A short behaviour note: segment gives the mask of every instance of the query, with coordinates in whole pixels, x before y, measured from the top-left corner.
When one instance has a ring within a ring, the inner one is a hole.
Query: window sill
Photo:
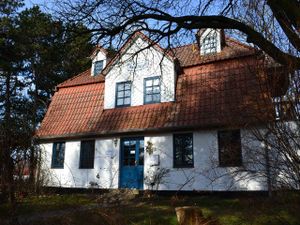
[[[240,168],[244,166],[242,165],[220,165],[217,167],[224,168]]]
[[[115,108],[121,108],[130,107],[132,105],[123,105],[117,106],[116,104]]]
[[[194,168],[194,166],[173,166],[174,169],[190,169]]]
[[[157,104],[162,102],[160,101],[158,102],[144,102],[144,105]]]

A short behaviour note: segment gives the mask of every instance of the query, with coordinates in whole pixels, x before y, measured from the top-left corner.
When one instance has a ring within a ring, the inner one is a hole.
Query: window
[[[241,166],[242,162],[241,143],[240,130],[228,130],[226,131],[219,131],[218,134],[219,155],[219,165],[223,167],[232,167]]]
[[[99,75],[103,68],[103,60],[98,60],[100,61],[96,61],[94,64],[94,76]]]
[[[151,77],[149,78],[145,78],[144,83],[144,104],[157,103],[159,103],[161,99],[160,90],[160,77]]]
[[[82,169],[93,169],[94,167],[94,163],[95,145],[95,141],[93,140],[90,140],[86,141],[81,141],[80,156],[80,163],[79,168]]]
[[[187,134],[174,134],[174,139],[173,137],[174,143],[174,167],[180,168],[189,167],[193,167],[194,162],[193,159],[193,134],[189,134],[191,133]]]
[[[218,32],[212,31],[204,37],[202,41],[201,48],[202,48],[201,50],[202,54],[209,54],[216,53],[217,51],[217,33]]]
[[[52,160],[52,164],[51,167],[54,168],[64,168],[64,162],[65,146],[65,142],[57,142],[53,144]]]
[[[123,166],[131,166],[144,165],[144,140],[133,139],[131,140],[124,140],[123,143]]]
[[[119,107],[130,106],[131,102],[131,82],[129,81],[130,82],[125,82],[117,83],[116,92],[116,107]]]

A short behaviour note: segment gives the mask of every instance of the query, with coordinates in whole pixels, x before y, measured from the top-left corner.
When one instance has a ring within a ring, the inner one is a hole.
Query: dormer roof
[[[147,36],[141,32],[140,31],[136,31],[129,37],[125,43],[121,48],[115,55],[108,63],[106,67],[105,67],[103,71],[103,75],[107,74],[115,63],[127,50],[130,46],[132,42],[136,40],[138,38],[140,38],[145,41],[148,42],[150,48],[151,47],[152,47],[159,51],[167,57],[172,60],[174,60],[174,56],[171,51],[169,51],[163,48],[157,43],[153,41]]]
[[[99,45],[96,45],[93,50],[91,55],[90,56],[91,59],[94,59],[100,50],[103,54],[107,55],[108,53],[108,51],[104,48]]]

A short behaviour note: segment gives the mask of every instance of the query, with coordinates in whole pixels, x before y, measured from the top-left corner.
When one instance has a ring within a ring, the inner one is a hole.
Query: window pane
[[[240,130],[233,130],[229,131],[219,131],[218,134],[219,155],[219,164],[220,166],[229,167],[241,166],[242,164],[241,142],[240,135]]]
[[[217,47],[217,33],[215,32],[213,32],[209,34],[203,39],[201,47],[204,54],[215,53],[217,50],[216,45]]]
[[[118,99],[117,101],[117,105],[120,106],[120,105],[124,105],[124,99]]]
[[[152,95],[146,95],[146,96],[145,100],[147,102],[145,103],[152,102]]]
[[[124,89],[124,84],[122,83],[118,84],[117,85],[118,88],[116,89],[119,91],[123,91]]]
[[[52,160],[52,164],[51,167],[54,168],[62,168],[64,167],[64,163],[65,147],[65,143],[63,142],[58,142],[53,144]]]
[[[192,134],[178,134],[174,135],[174,167],[193,167],[193,138]]]
[[[126,90],[130,90],[131,88],[131,83],[130,82],[126,82],[125,84],[125,88]]]
[[[145,79],[144,95],[145,103],[155,103],[160,102],[160,78],[156,77],[151,77],[153,78],[149,78]]]
[[[160,102],[160,95],[158,94],[154,94],[156,95],[152,95],[152,101],[155,102]]]
[[[124,154],[123,165],[126,166],[135,166],[135,156],[136,146],[136,142],[134,141],[125,141],[124,144]]]
[[[160,89],[159,86],[155,86],[153,89],[153,93],[156,94],[160,93]]]
[[[123,106],[130,105],[131,93],[131,82],[128,82],[124,83],[119,83],[117,84],[117,88],[116,99],[117,97],[116,104],[118,106]]]
[[[127,97],[130,97],[131,93],[131,92],[132,91],[128,90],[126,92],[125,90],[125,95],[123,96]]]
[[[152,79],[147,79],[146,82],[146,87],[151,87],[153,82],[152,83]]]
[[[153,81],[153,85],[159,85],[159,78],[155,78]]]
[[[80,158],[80,168],[85,169],[90,169],[94,168],[94,158],[95,146],[95,142],[94,140],[90,140],[88,141],[81,141]]]
[[[124,99],[124,105],[130,105],[130,98],[128,97]]]
[[[152,87],[146,87],[146,94],[152,94],[153,90]]]
[[[117,93],[117,97],[119,98],[124,97],[124,91],[121,91]]]
[[[103,60],[99,60],[101,61],[96,61],[94,65],[94,75],[97,75],[102,71],[103,67]]]

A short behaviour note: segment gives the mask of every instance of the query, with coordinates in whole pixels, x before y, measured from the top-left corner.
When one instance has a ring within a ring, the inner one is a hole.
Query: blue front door
[[[143,182],[144,176],[143,178],[144,160],[144,138],[126,138],[121,140],[121,158],[120,183],[120,187],[123,188],[128,188],[143,189]]]

